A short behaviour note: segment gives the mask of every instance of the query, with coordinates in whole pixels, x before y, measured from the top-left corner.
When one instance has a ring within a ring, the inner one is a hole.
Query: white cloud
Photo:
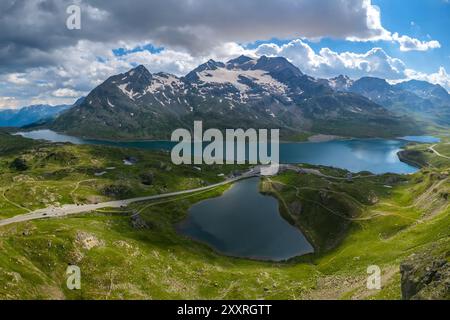
[[[29,84],[29,81],[25,78],[23,78],[27,75],[23,73],[12,73],[7,75],[6,80],[11,83],[17,85],[24,85]]]
[[[328,48],[322,48],[318,54],[306,43],[298,39],[281,46],[274,44],[263,44],[255,50],[255,54],[262,55],[284,56],[306,73],[318,77],[328,78],[343,74],[347,75],[353,78],[358,78],[364,76],[371,76],[392,79],[403,79],[405,76],[406,65],[399,59],[388,56],[381,48],[374,48],[365,53],[359,54],[360,53],[346,52],[338,53]]]
[[[381,13],[379,7],[372,5],[370,0],[363,0],[363,5],[367,13],[367,25],[370,30],[378,30],[378,34],[370,37],[365,37],[351,36],[347,37],[347,40],[354,41],[378,41],[382,40],[395,42],[399,44],[401,51],[425,51],[442,47],[437,40],[424,41],[404,35],[400,35],[396,32],[392,33],[384,28],[381,23]],[[415,26],[415,21],[410,21],[411,26]]]
[[[19,107],[19,105],[18,101],[16,101],[15,97],[4,96],[0,96],[0,109],[13,109]]]
[[[446,91],[450,91],[450,76],[447,72],[445,68],[441,66],[437,72],[435,73],[428,74],[420,72],[410,69],[406,70],[406,74],[407,74],[409,79],[414,79],[427,81],[434,84],[438,84],[442,86],[448,90]]]
[[[426,51],[432,49],[440,48],[441,46],[439,42],[435,40],[427,41],[421,41],[417,39],[406,36],[405,35],[401,36],[400,37],[398,33],[394,33],[392,36],[392,40],[398,42],[400,46],[400,50],[403,51]]]
[[[54,97],[63,98],[78,98],[83,94],[79,92],[72,89],[65,88],[61,88],[52,92],[52,94]]]
[[[268,43],[260,45],[254,52],[258,55],[279,56],[284,56],[297,66],[305,73],[315,77],[330,78],[343,74],[355,79],[366,76],[378,77],[387,79],[392,82],[398,82],[413,79],[424,80],[435,84],[439,84],[450,91],[450,77],[443,66],[438,72],[430,74],[419,72],[407,67],[405,63],[401,60],[390,56],[381,48],[374,48],[364,53],[343,52],[339,53],[327,48],[323,48],[317,53],[304,41],[298,39],[290,42],[284,45],[279,46],[273,43]]]
[[[252,43],[259,40],[277,39],[318,39],[322,38],[345,39],[353,41],[393,41],[399,44],[402,51],[436,49],[441,45],[435,40],[423,41],[395,33],[382,25],[380,9],[369,0],[193,0],[186,1],[172,0],[134,0],[132,5],[122,0],[107,0],[77,1],[82,7],[82,29],[70,33],[64,26],[68,4],[73,4],[74,0],[61,0],[59,1],[0,1],[0,73],[24,72],[28,68],[57,66],[60,59],[54,59],[54,52],[64,52],[73,57],[69,50],[83,43],[94,43],[110,49],[110,44],[121,42],[135,43],[150,42],[158,46],[162,46],[169,50],[188,52],[196,58],[214,54],[213,48],[219,47],[226,43]]]

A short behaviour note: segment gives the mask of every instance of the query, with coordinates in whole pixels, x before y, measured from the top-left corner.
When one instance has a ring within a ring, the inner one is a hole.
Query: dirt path
[[[28,211],[26,212],[31,212],[31,210],[20,205],[8,199],[5,194],[6,190],[5,189],[1,189],[1,192],[2,196],[4,199],[6,201],[12,205],[23,210]]]
[[[74,194],[78,189],[82,183],[94,181],[98,180],[96,179],[85,179],[87,180],[82,180],[77,182],[75,185],[74,189],[70,192],[70,195],[74,201]]]

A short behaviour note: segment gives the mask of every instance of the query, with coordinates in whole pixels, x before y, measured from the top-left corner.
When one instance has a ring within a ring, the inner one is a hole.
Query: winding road
[[[240,176],[228,179],[222,182],[203,187],[192,189],[156,195],[140,197],[123,200],[105,202],[94,204],[86,204],[80,205],[72,204],[64,205],[60,207],[52,207],[36,210],[26,214],[20,215],[5,219],[0,220],[0,227],[15,223],[24,222],[32,220],[51,218],[55,218],[87,212],[93,211],[104,208],[120,208],[125,207],[133,203],[161,199],[208,190],[232,183],[252,177],[256,177],[260,175],[260,167],[255,167]]]
[[[436,143],[434,146],[433,144],[430,148],[429,146],[429,150],[430,150],[438,156],[443,158],[450,159],[450,157],[443,155],[434,149],[435,146],[436,148]]]
[[[262,166],[255,166],[240,176],[231,178],[221,182],[207,186],[198,188],[150,196],[139,197],[122,200],[111,201],[94,204],[81,204],[83,205],[69,204],[58,207],[50,207],[29,212],[29,213],[12,217],[6,219],[0,220],[0,227],[15,223],[24,222],[32,220],[63,217],[106,208],[120,208],[125,207],[133,203],[155,200],[167,198],[209,190],[245,179],[252,177],[257,177],[261,175]],[[335,177],[323,174],[319,170],[315,169],[301,168],[294,165],[280,165],[279,170],[291,170],[301,174],[311,174],[326,178],[344,180],[348,179],[343,177]],[[356,176],[352,178],[363,178],[375,175],[368,175],[366,176]]]

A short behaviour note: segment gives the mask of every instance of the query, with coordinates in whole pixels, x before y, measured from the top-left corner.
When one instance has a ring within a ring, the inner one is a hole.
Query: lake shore
[[[319,134],[315,134],[317,135],[310,136],[307,141],[310,142],[316,143],[317,142],[325,142],[338,140],[342,140],[351,139],[351,138],[333,135]]]

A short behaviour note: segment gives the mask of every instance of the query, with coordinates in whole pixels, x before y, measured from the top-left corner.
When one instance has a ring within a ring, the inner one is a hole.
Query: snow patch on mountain
[[[250,84],[253,83],[272,93],[279,94],[285,94],[287,90],[287,86],[273,78],[270,74],[262,70],[245,70],[237,69],[217,68],[214,70],[205,70],[197,73],[199,80],[205,84],[230,84],[232,85],[243,94],[244,94],[252,90]]]
[[[135,101],[134,96],[137,94],[133,92],[133,89],[132,89],[128,91],[127,88],[130,84],[131,83],[125,83],[127,84],[122,84],[117,86],[121,91],[121,92],[127,96],[132,100]]]
[[[164,90],[169,89],[174,95],[174,92],[184,88],[184,84],[180,79],[173,75],[164,73],[158,73],[160,74],[155,74],[153,77],[152,83],[146,89],[144,94],[149,93],[153,93]]]
[[[116,107],[109,101],[109,98],[107,98],[107,104],[112,108]]]

